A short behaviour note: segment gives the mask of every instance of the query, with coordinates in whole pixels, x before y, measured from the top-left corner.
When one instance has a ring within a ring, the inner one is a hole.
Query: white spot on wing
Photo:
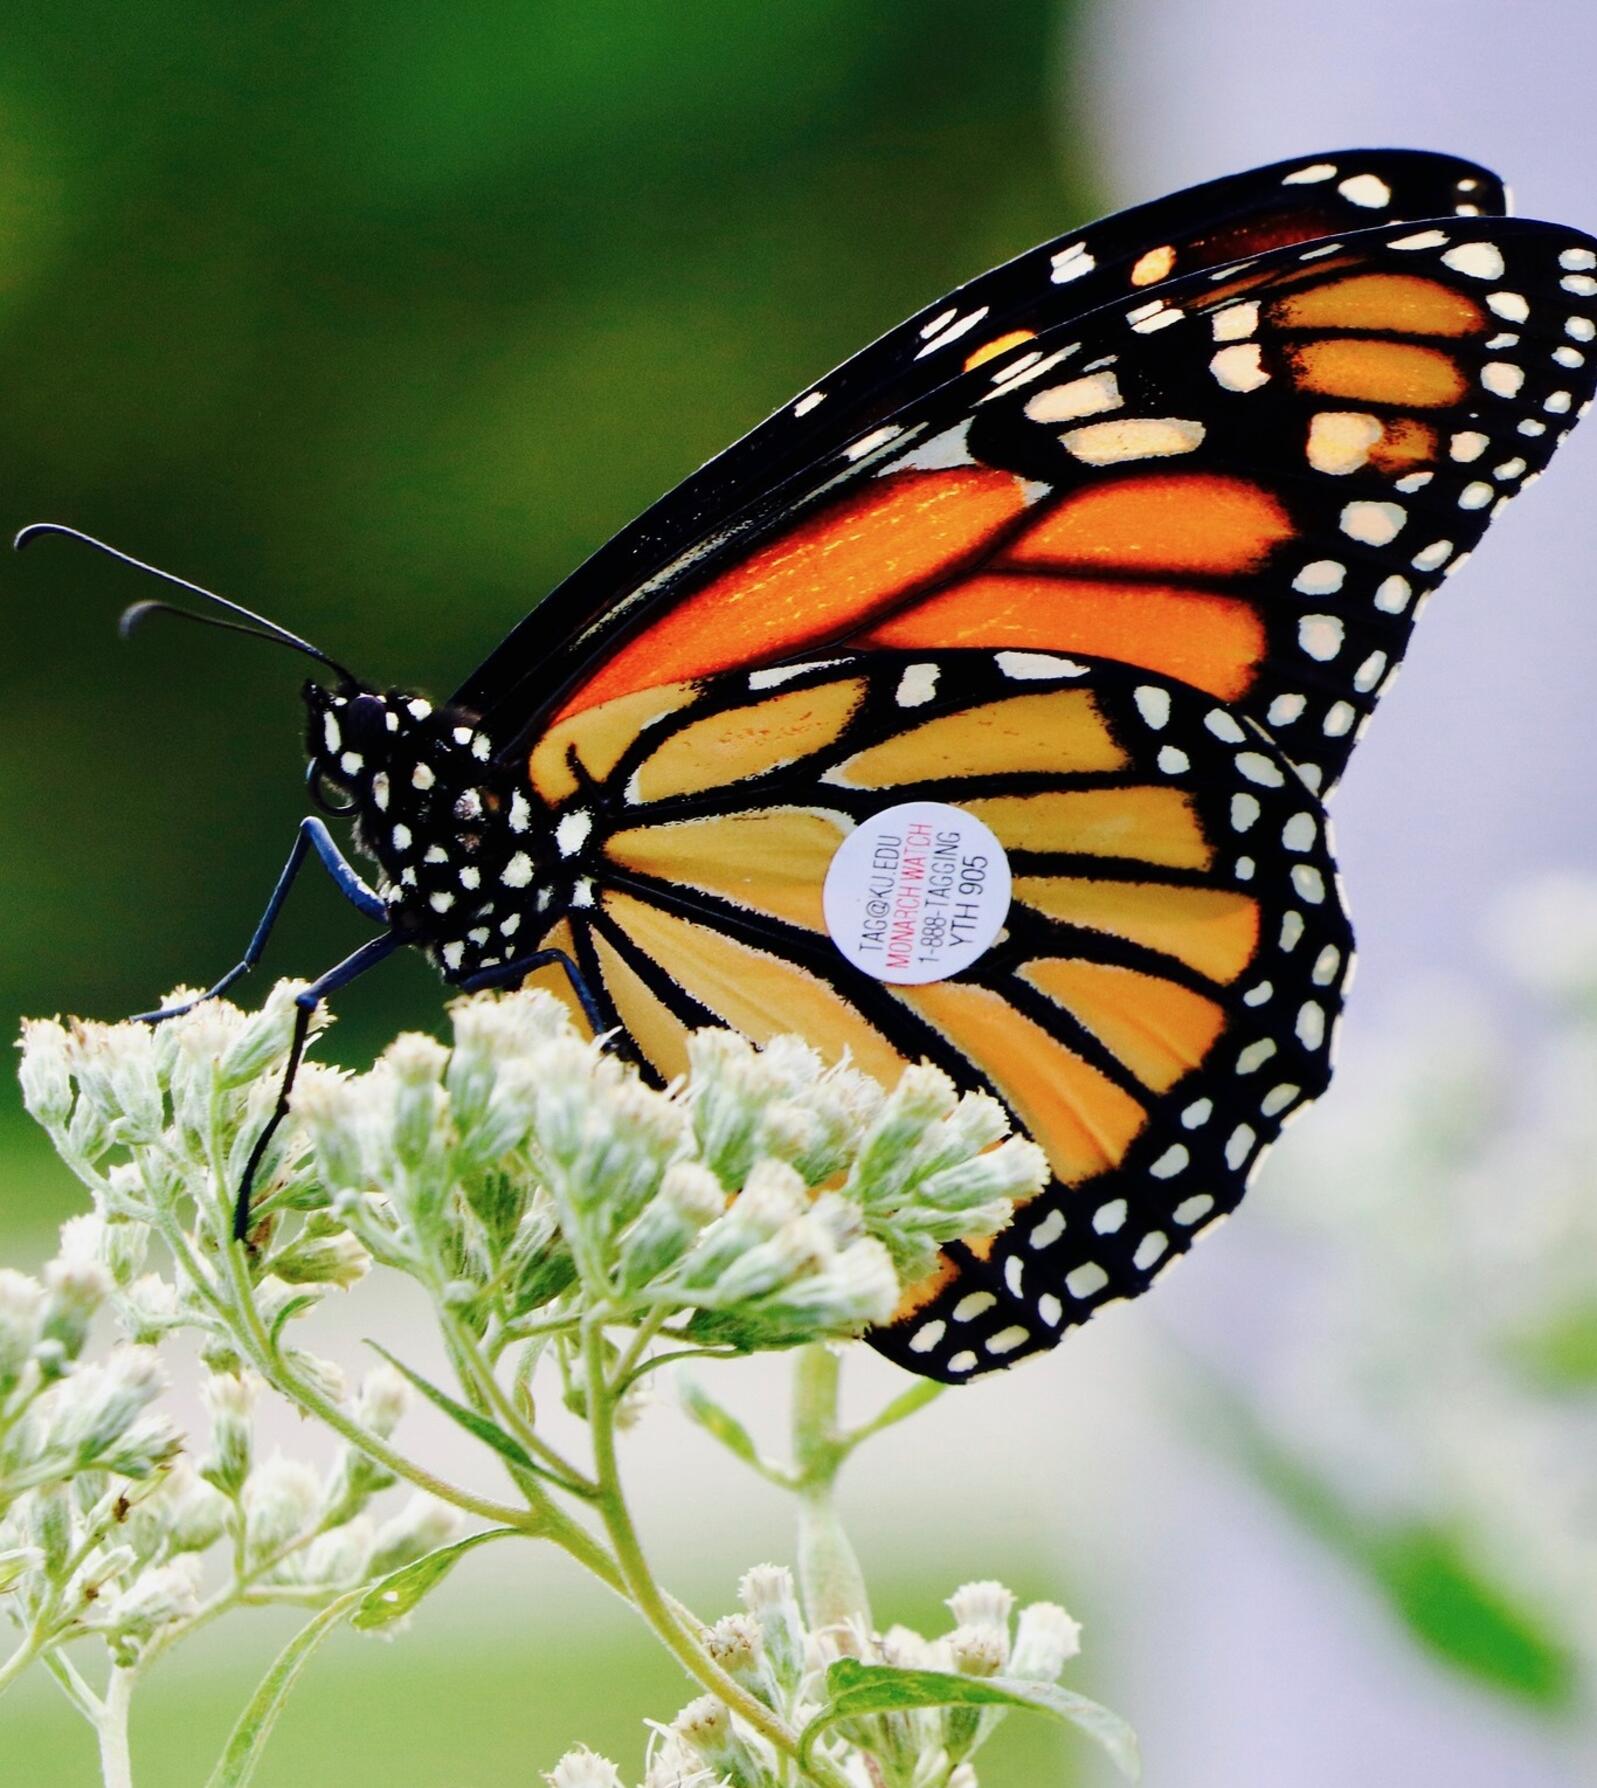
[[[1441,257],[1442,263],[1455,271],[1474,278],[1495,280],[1504,276],[1505,264],[1501,251],[1491,242],[1477,241],[1460,244],[1448,250]]]
[[[1087,250],[1085,242],[1079,240],[1055,252],[1051,257],[1051,282],[1057,284],[1069,283],[1093,271],[1096,265],[1095,259]]]
[[[1025,413],[1029,419],[1041,423],[1069,421],[1120,407],[1123,401],[1113,372],[1100,372],[1038,391],[1025,403]]]
[[[1370,546],[1388,545],[1402,529],[1408,518],[1402,505],[1390,502],[1358,500],[1348,503],[1342,510],[1340,521],[1342,531],[1355,540]]]
[[[1196,451],[1206,435],[1203,424],[1196,420],[1169,418],[1106,421],[1071,430],[1061,436],[1063,446],[1077,459],[1088,465],[1111,465],[1139,459],[1170,457]]]
[[[1341,649],[1344,636],[1344,625],[1340,618],[1332,615],[1316,614],[1301,617],[1299,623],[1299,643],[1304,653],[1320,662],[1328,662],[1335,658]]]
[[[1382,208],[1390,203],[1392,195],[1391,189],[1387,183],[1371,172],[1350,177],[1339,182],[1337,190],[1351,203],[1366,208]]]
[[[923,662],[910,665],[904,670],[897,687],[895,699],[900,707],[909,707],[921,705],[933,699],[940,668],[936,663]]]
[[[1170,712],[1170,698],[1168,690],[1154,685],[1142,685],[1135,689],[1133,699],[1144,722],[1151,728],[1158,730],[1167,724]]]
[[[858,461],[879,447],[894,439],[904,431],[899,425],[889,424],[875,430],[853,443],[844,450],[844,457],[851,461]]]
[[[1292,587],[1300,593],[1317,595],[1333,593],[1341,589],[1346,575],[1346,567],[1336,560],[1323,559],[1310,562],[1302,567],[1293,580]]]
[[[1330,475],[1345,475],[1354,472],[1367,463],[1371,449],[1383,438],[1384,425],[1378,418],[1366,412],[1319,412],[1311,418],[1307,442],[1307,459],[1314,469]]]
[[[1505,398],[1511,398],[1517,395],[1522,387],[1525,375],[1521,367],[1506,361],[1490,361],[1483,366],[1480,376],[1481,385],[1494,395]]]
[[[1239,301],[1224,306],[1214,313],[1212,319],[1212,335],[1217,342],[1234,342],[1243,340],[1252,335],[1257,327],[1259,314],[1258,301]]]
[[[1248,392],[1259,388],[1269,382],[1270,374],[1262,366],[1261,349],[1257,343],[1243,342],[1221,349],[1212,356],[1210,362],[1211,373],[1223,389],[1238,392]]]
[[[575,810],[565,814],[558,823],[555,833],[556,844],[562,856],[575,856],[587,839],[592,829],[592,815],[586,810]]]
[[[1049,654],[1017,651],[1000,651],[995,656],[994,662],[1001,673],[1014,680],[1035,680],[1062,677],[1079,677],[1087,674],[1088,667],[1070,659]]]

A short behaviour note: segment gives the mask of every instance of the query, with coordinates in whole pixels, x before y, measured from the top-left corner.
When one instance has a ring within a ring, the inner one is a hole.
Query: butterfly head
[[[485,951],[485,918],[498,923],[519,907],[535,856],[541,861],[546,849],[531,804],[495,754],[474,713],[397,690],[379,692],[351,682],[332,688],[306,684],[307,745],[311,762],[311,787],[328,811],[353,817],[357,844],[380,865],[392,921],[434,950],[447,973],[464,973],[498,959]]]
[[[314,780],[346,798],[337,810],[383,814],[454,798],[486,774],[491,756],[489,741],[466,711],[437,706],[420,696],[404,691],[379,692],[351,681],[331,689],[310,681],[303,688],[307,711],[307,748]]]

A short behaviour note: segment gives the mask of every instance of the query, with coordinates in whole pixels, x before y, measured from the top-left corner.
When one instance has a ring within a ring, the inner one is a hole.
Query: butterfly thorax
[[[543,912],[565,902],[544,870],[556,858],[547,814],[528,795],[523,778],[495,760],[492,743],[469,710],[433,704],[408,692],[328,691],[311,683],[304,692],[310,719],[306,746],[319,775],[349,798],[357,844],[383,871],[379,884],[392,927],[426,950],[449,980],[463,979],[535,949]]]

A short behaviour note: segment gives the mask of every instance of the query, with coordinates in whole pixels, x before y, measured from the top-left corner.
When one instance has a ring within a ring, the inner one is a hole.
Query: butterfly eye
[[[348,749],[370,755],[378,748],[387,736],[386,705],[379,697],[362,693],[349,701],[339,714],[340,729]]]

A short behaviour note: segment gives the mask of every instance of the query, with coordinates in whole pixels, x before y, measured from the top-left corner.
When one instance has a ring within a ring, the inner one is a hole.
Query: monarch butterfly
[[[1122,213],[987,272],[870,345],[664,497],[543,600],[445,705],[370,687],[287,628],[165,572],[214,611],[176,610],[306,652],[331,674],[306,686],[311,788],[382,872],[368,887],[318,818],[306,818],[244,957],[211,995],[254,965],[298,870],[312,853],[380,933],[301,995],[295,1065],[316,1003],[398,948],[417,944],[459,988],[545,983],[662,1082],[681,1071],[693,1027],[727,1023],[759,1041],[790,1029],[882,1076],[923,1057],[994,1093],[1048,1154],[1054,1180],[994,1242],[954,1246],[873,1341],[913,1371],[957,1381],[1046,1348],[1107,1302],[1134,1295],[1234,1205],[1280,1126],[1323,1090],[1352,947],[1322,804],[1402,656],[1416,612],[1589,406],[1597,319],[1597,243],[1561,225],[1505,220],[1505,188],[1486,170],[1439,154],[1358,150],[1260,168]]]

